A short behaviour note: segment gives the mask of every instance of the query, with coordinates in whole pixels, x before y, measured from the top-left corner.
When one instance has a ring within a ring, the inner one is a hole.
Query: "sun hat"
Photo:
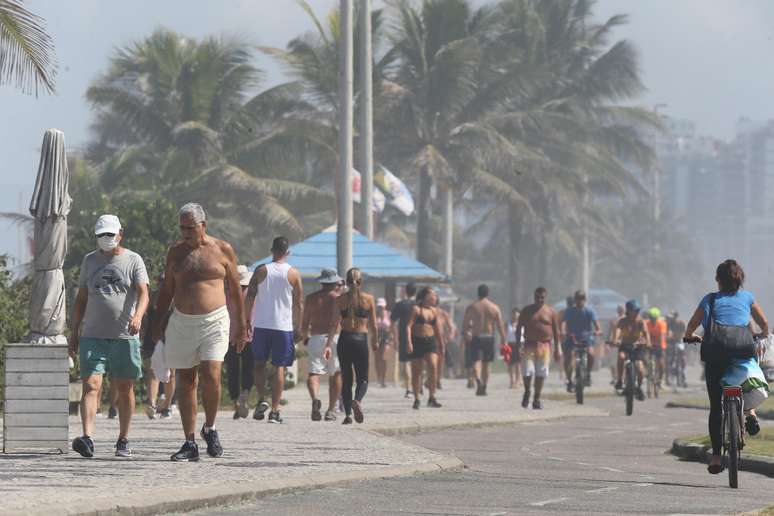
[[[317,278],[317,282],[324,284],[338,284],[342,279],[335,270],[331,269],[322,269],[320,276]]]

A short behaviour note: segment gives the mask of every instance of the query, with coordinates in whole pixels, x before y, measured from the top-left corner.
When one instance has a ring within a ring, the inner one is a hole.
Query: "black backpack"
[[[705,362],[720,363],[727,363],[734,359],[748,359],[756,356],[756,344],[749,325],[739,326],[722,325],[716,321],[713,313],[717,293],[711,293],[709,303],[709,319],[708,330],[705,335],[700,350],[701,360]]]

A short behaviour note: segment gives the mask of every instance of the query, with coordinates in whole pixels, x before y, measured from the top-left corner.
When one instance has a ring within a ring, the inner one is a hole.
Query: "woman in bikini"
[[[428,401],[428,407],[438,408],[442,406],[435,397],[438,375],[438,356],[439,350],[444,349],[443,334],[435,305],[437,304],[437,295],[431,287],[424,287],[417,293],[416,302],[408,319],[408,352],[411,359],[412,381],[415,401],[414,399],[413,409],[420,409],[420,393],[422,378],[423,365],[427,367],[429,396]]]
[[[356,422],[362,423],[364,419],[362,408],[362,402],[368,387],[369,355],[368,347],[369,333],[373,350],[377,351],[378,333],[376,325],[375,305],[373,296],[362,292],[362,275],[359,269],[352,268],[347,271],[346,280],[348,291],[337,298],[332,316],[332,321],[324,354],[324,359],[329,360],[332,352],[332,340],[341,327],[337,347],[337,352],[340,362],[342,381],[342,397],[346,415],[343,424],[352,424],[352,414]],[[354,399],[352,390],[354,382],[356,385]]]

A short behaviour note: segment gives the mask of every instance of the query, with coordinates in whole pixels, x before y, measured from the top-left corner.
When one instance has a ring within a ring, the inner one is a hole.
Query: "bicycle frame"
[[[730,487],[734,488],[738,488],[738,467],[741,451],[744,446],[744,441],[745,431],[743,421],[744,403],[741,386],[726,386],[723,388],[722,409],[723,455],[728,458],[729,480]]]

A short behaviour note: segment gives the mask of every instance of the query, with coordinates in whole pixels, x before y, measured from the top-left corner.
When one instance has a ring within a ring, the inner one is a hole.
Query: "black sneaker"
[[[568,381],[566,385],[566,389],[567,393],[573,393],[574,391],[574,385],[572,381]]]
[[[531,393],[529,390],[525,390],[522,401],[521,406],[526,409],[529,405],[529,401]]]
[[[618,391],[622,391],[623,390],[623,386],[622,381],[618,380],[615,382],[614,389]]]
[[[433,408],[440,408],[443,406],[434,398],[429,398],[428,401],[427,406]]]
[[[480,380],[478,379],[475,380],[476,384],[476,396],[482,396],[483,394],[483,386]]]
[[[270,411],[268,418],[268,423],[279,424],[281,424],[283,421],[279,411],[275,412],[276,411]]]
[[[82,457],[89,458],[93,457],[94,453],[94,444],[92,439],[88,436],[83,435],[85,436],[77,437],[72,441],[72,447],[73,451],[79,453]]]
[[[223,449],[219,440],[217,431],[212,427],[209,432],[205,432],[204,426],[201,428],[200,434],[207,444],[207,454],[215,459],[223,455]]]
[[[745,428],[747,432],[750,436],[756,436],[760,431],[760,426],[757,417],[753,415],[747,415],[745,421]]]
[[[240,419],[240,415],[237,409],[236,411],[235,409],[232,420],[236,420]]]
[[[311,417],[312,421],[319,421],[322,419],[321,410],[322,405],[320,399],[314,399],[312,403],[312,410]]]
[[[351,425],[353,422],[352,418],[350,416],[346,416],[344,420],[342,422],[343,425]]]
[[[588,375],[587,375],[584,381],[585,387],[591,387],[592,383],[590,374]]]
[[[487,396],[487,385],[485,384],[483,385],[482,386],[482,396]]]
[[[128,446],[128,440],[125,438],[121,438],[117,440],[115,448],[115,457],[131,457],[132,453],[130,448]]]
[[[270,408],[268,403],[262,400],[256,407],[253,414],[253,419],[258,420],[263,420],[265,416],[265,412]]]
[[[160,413],[160,419],[169,419],[172,417],[172,413],[170,409],[166,408],[168,409],[162,409]]]
[[[642,386],[638,386],[636,392],[636,396],[639,401],[644,401],[645,399],[645,395],[641,387]]]
[[[195,462],[199,461],[199,455],[198,446],[195,442],[185,441],[180,450],[177,452],[171,455],[171,461],[186,461]]]
[[[108,419],[114,419],[117,417],[118,413],[116,408],[112,406],[110,406],[108,412]]]
[[[540,410],[543,408],[540,400],[534,400],[532,406],[533,409],[536,410]]]
[[[421,404],[419,399],[415,399],[412,408],[419,411]]]

